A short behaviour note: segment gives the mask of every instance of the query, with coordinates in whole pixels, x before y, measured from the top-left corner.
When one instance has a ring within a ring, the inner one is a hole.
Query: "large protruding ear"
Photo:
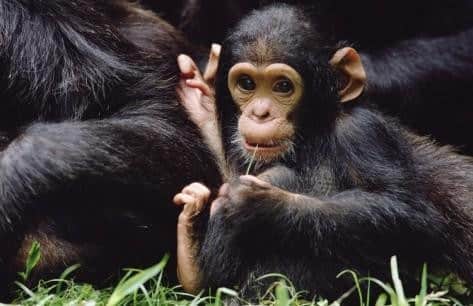
[[[341,102],[348,102],[360,96],[364,89],[366,78],[366,74],[359,55],[356,50],[350,47],[345,47],[337,51],[330,60],[330,64],[341,72],[345,76],[346,82],[343,87],[339,92]]]

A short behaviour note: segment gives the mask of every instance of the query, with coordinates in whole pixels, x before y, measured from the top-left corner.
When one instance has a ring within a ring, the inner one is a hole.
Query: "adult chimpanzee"
[[[178,31],[152,14],[124,1],[59,0],[55,1],[6,0],[0,2],[0,125],[2,149],[0,159],[0,286],[22,268],[31,241],[38,240],[42,248],[42,259],[37,269],[40,276],[61,271],[68,265],[79,262],[88,280],[101,279],[122,267],[148,265],[159,260],[164,253],[175,250],[175,236],[178,211],[171,203],[172,196],[189,182],[202,180],[215,187],[220,186],[220,175],[215,162],[203,143],[198,128],[190,121],[179,103],[176,92],[179,80],[176,59],[180,52],[189,52],[189,46]]]
[[[304,0],[281,0],[275,2],[301,3],[314,5],[318,13],[317,21],[322,27],[321,31],[332,35],[339,40],[347,40],[354,43],[363,61],[369,82],[364,94],[370,95],[381,109],[401,118],[403,122],[408,124],[424,134],[431,134],[437,139],[443,142],[457,145],[466,153],[473,154],[473,141],[469,134],[473,127],[473,105],[472,101],[473,63],[471,52],[473,45],[473,0],[458,0],[453,3],[437,0],[396,1]],[[218,42],[222,39],[227,29],[247,12],[273,0],[251,1],[211,0],[180,0],[180,6],[173,5],[168,14],[173,16],[172,21],[195,41],[208,45],[209,41]],[[150,4],[154,3],[155,7],[162,8],[167,1],[145,0]]]
[[[205,238],[201,245],[192,237],[192,224],[211,196],[204,185],[195,183],[187,187],[173,199],[185,207],[180,219],[179,250],[180,279],[187,290],[194,291],[202,286],[237,286],[250,291],[253,278],[277,271],[290,277],[299,289],[333,298],[344,291],[350,283],[336,280],[336,274],[344,269],[354,269],[363,274],[383,278],[389,270],[387,266],[390,256],[396,254],[403,265],[402,270],[410,275],[426,261],[431,268],[448,268],[473,283],[473,163],[470,158],[455,154],[449,148],[436,146],[428,139],[414,135],[392,119],[372,110],[364,102],[365,73],[359,54],[346,43],[331,40],[319,33],[310,15],[301,8],[282,5],[275,5],[252,13],[240,23],[223,44],[222,55],[216,81],[216,103],[225,157],[235,172],[243,175],[254,157],[253,175],[242,176],[223,186],[211,207],[211,216]],[[190,82],[195,89],[208,86],[197,79]]]
[[[247,0],[234,1],[230,0],[142,0],[143,5],[159,13],[165,19],[185,33],[189,39],[197,45],[207,47],[210,43],[219,42],[223,39],[228,29],[238,21],[247,13],[252,9],[259,7],[261,1]]]

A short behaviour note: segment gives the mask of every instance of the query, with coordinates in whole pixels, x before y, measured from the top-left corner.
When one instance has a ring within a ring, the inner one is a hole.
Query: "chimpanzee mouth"
[[[232,154],[237,154],[245,160],[245,164],[252,164],[254,168],[256,168],[279,160],[286,159],[290,160],[294,158],[295,149],[295,145],[292,139],[288,137],[273,139],[269,140],[265,139],[253,139],[250,137],[246,137],[236,132],[232,141],[236,145],[232,148],[239,150],[229,152]]]
[[[247,151],[257,154],[260,153],[264,154],[265,153],[278,153],[285,150],[287,148],[284,144],[284,142],[280,142],[272,140],[262,143],[252,142],[245,139],[244,142],[244,146]]]

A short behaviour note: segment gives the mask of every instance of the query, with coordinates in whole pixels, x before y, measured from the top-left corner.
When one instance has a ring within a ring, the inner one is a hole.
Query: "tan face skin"
[[[234,101],[241,111],[241,115],[238,124],[238,129],[242,139],[242,144],[246,151],[260,160],[271,161],[282,155],[288,150],[295,133],[294,124],[291,120],[291,115],[300,102],[304,92],[304,87],[301,75],[290,66],[282,63],[273,63],[268,65],[256,66],[248,61],[235,64],[230,70],[228,77],[228,87]],[[359,55],[353,48],[347,47],[338,50],[329,62],[333,67],[345,75],[347,81],[343,89],[339,93],[341,103],[348,102],[360,96],[363,91],[366,77]]]
[[[262,66],[256,66],[251,63],[236,63],[230,70],[228,77],[228,87],[234,101],[242,112],[237,125],[241,136],[244,148],[250,153],[263,160],[271,160],[283,154],[288,148],[288,143],[293,137],[295,132],[294,125],[290,120],[290,116],[300,101],[304,92],[303,81],[299,73],[286,64],[278,63]]]

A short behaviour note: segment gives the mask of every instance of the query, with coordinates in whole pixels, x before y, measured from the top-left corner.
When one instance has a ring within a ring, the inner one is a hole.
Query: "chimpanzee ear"
[[[346,48],[339,49],[333,56],[330,61],[331,65],[339,70],[345,76],[346,80],[345,86],[339,91],[340,98],[341,102],[347,102],[352,100],[360,96],[364,89],[366,78],[366,74],[362,64],[361,59],[359,55],[355,49],[348,47],[344,47]]]

